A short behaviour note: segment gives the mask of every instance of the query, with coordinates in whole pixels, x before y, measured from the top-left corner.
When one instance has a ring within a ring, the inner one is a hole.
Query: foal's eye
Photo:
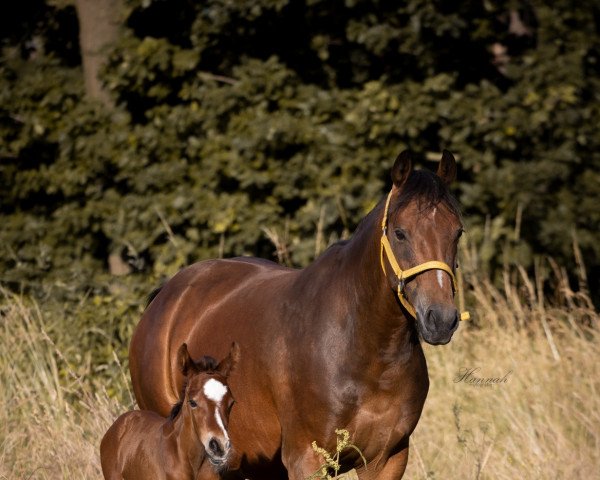
[[[190,398],[189,403],[192,408],[196,408],[198,406],[196,401],[192,399],[191,400]]]
[[[399,241],[403,241],[406,240],[406,235],[402,230],[398,229],[397,228],[394,232],[396,236]]]

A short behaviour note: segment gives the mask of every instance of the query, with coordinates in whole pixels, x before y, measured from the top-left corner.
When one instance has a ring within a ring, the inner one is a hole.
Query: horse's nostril
[[[452,324],[450,328],[451,328],[451,330],[455,329],[457,325],[459,320],[458,313],[456,313],[453,320]]]
[[[425,317],[426,323],[426,327],[430,330],[438,329],[449,330],[453,330],[457,327],[459,319],[457,311],[450,317],[448,313],[435,308],[429,308],[426,313]]]

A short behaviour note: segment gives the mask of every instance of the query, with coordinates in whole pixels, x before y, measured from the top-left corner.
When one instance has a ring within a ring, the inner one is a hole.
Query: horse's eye
[[[198,406],[196,401],[192,399],[191,400],[190,398],[189,403],[192,408],[196,408]]]
[[[396,236],[399,241],[403,241],[406,240],[406,236],[404,232],[402,230],[398,229],[397,228],[394,232]]]
[[[227,408],[228,415],[230,413],[232,408],[236,402],[234,401],[236,400],[232,400],[229,404]]]

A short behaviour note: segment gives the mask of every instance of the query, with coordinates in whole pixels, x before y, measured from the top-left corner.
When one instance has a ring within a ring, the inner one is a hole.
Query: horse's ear
[[[235,367],[239,360],[240,356],[240,348],[237,342],[233,342],[229,353],[227,357],[219,363],[217,369],[223,376],[228,377]]]
[[[405,150],[400,153],[396,159],[391,171],[391,176],[393,183],[396,188],[400,188],[406,181],[412,170],[412,154],[409,150]]]
[[[451,152],[447,150],[443,150],[442,157],[438,167],[437,174],[447,186],[450,184],[456,179],[457,168],[455,158]]]
[[[183,343],[180,347],[177,354],[177,364],[179,369],[184,376],[187,376],[191,368],[195,366],[194,362],[189,353],[186,343]]]

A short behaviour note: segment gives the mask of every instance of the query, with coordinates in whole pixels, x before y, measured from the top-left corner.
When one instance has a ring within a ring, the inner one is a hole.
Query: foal
[[[226,467],[231,447],[226,427],[234,400],[227,385],[227,378],[239,359],[239,346],[234,342],[228,356],[218,364],[212,357],[204,357],[198,362],[193,362],[185,343],[178,349],[177,364],[185,379],[179,402],[173,408],[168,419],[150,411],[131,411],[120,416],[109,429],[103,438],[100,446],[102,471],[106,480],[178,479],[195,480],[206,480],[219,478],[218,471]]]

